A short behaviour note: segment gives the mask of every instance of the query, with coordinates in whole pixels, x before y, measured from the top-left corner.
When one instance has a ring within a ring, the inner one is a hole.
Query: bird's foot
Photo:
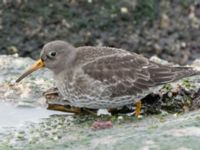
[[[132,116],[135,115],[135,117],[140,118],[141,116],[141,109],[142,105],[141,100],[135,103],[135,110],[133,113],[133,109],[127,108],[129,107],[124,107],[121,109],[109,109],[108,112],[109,112],[113,115],[115,115],[119,113],[125,114],[124,113],[128,115],[128,116]]]

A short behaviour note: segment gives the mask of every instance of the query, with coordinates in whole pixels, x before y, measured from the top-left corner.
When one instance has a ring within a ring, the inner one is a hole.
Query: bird
[[[143,56],[123,49],[110,47],[101,47],[89,46],[75,47],[65,41],[59,40],[55,40],[44,45],[40,54],[40,58],[17,79],[16,82],[20,82],[24,78],[33,72],[37,70],[45,67],[52,71],[56,86],[63,99],[64,104],[72,106],[72,110],[68,110],[71,112],[77,112],[80,108],[97,109],[105,109],[110,110],[122,107],[131,104],[135,104],[136,106],[135,116],[139,116],[141,107],[141,99],[159,87],[165,84],[179,80],[186,77],[200,74],[200,72],[190,67],[179,66],[177,67],[164,65],[154,62]]]

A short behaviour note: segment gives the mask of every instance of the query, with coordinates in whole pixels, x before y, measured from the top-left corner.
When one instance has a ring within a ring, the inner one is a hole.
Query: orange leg
[[[137,117],[140,115],[141,111],[141,107],[142,105],[141,100],[135,103],[136,106],[135,115]]]

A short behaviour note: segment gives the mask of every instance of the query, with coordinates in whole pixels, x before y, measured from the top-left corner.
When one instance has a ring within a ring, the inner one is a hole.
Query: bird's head
[[[17,82],[19,82],[28,75],[35,71],[44,67],[48,68],[56,74],[57,74],[65,69],[71,69],[67,67],[69,67],[72,65],[74,57],[75,57],[75,49],[73,46],[66,42],[56,40],[58,41],[53,41],[46,44],[44,46],[42,50],[40,55],[40,59],[39,59],[19,77],[16,81]]]

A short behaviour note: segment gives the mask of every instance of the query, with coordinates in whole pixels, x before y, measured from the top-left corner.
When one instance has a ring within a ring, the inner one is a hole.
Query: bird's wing
[[[92,78],[100,81],[107,85],[112,90],[113,96],[112,94],[113,97],[117,96],[126,95],[135,95],[149,89],[151,87],[170,82],[178,79],[178,73],[183,70],[178,68],[178,72],[175,68],[167,66],[163,66],[150,61],[141,55],[133,54],[127,53],[129,54],[120,54],[122,55],[117,54],[100,58],[93,61],[87,64],[86,64],[82,67],[84,72],[90,76]]]

